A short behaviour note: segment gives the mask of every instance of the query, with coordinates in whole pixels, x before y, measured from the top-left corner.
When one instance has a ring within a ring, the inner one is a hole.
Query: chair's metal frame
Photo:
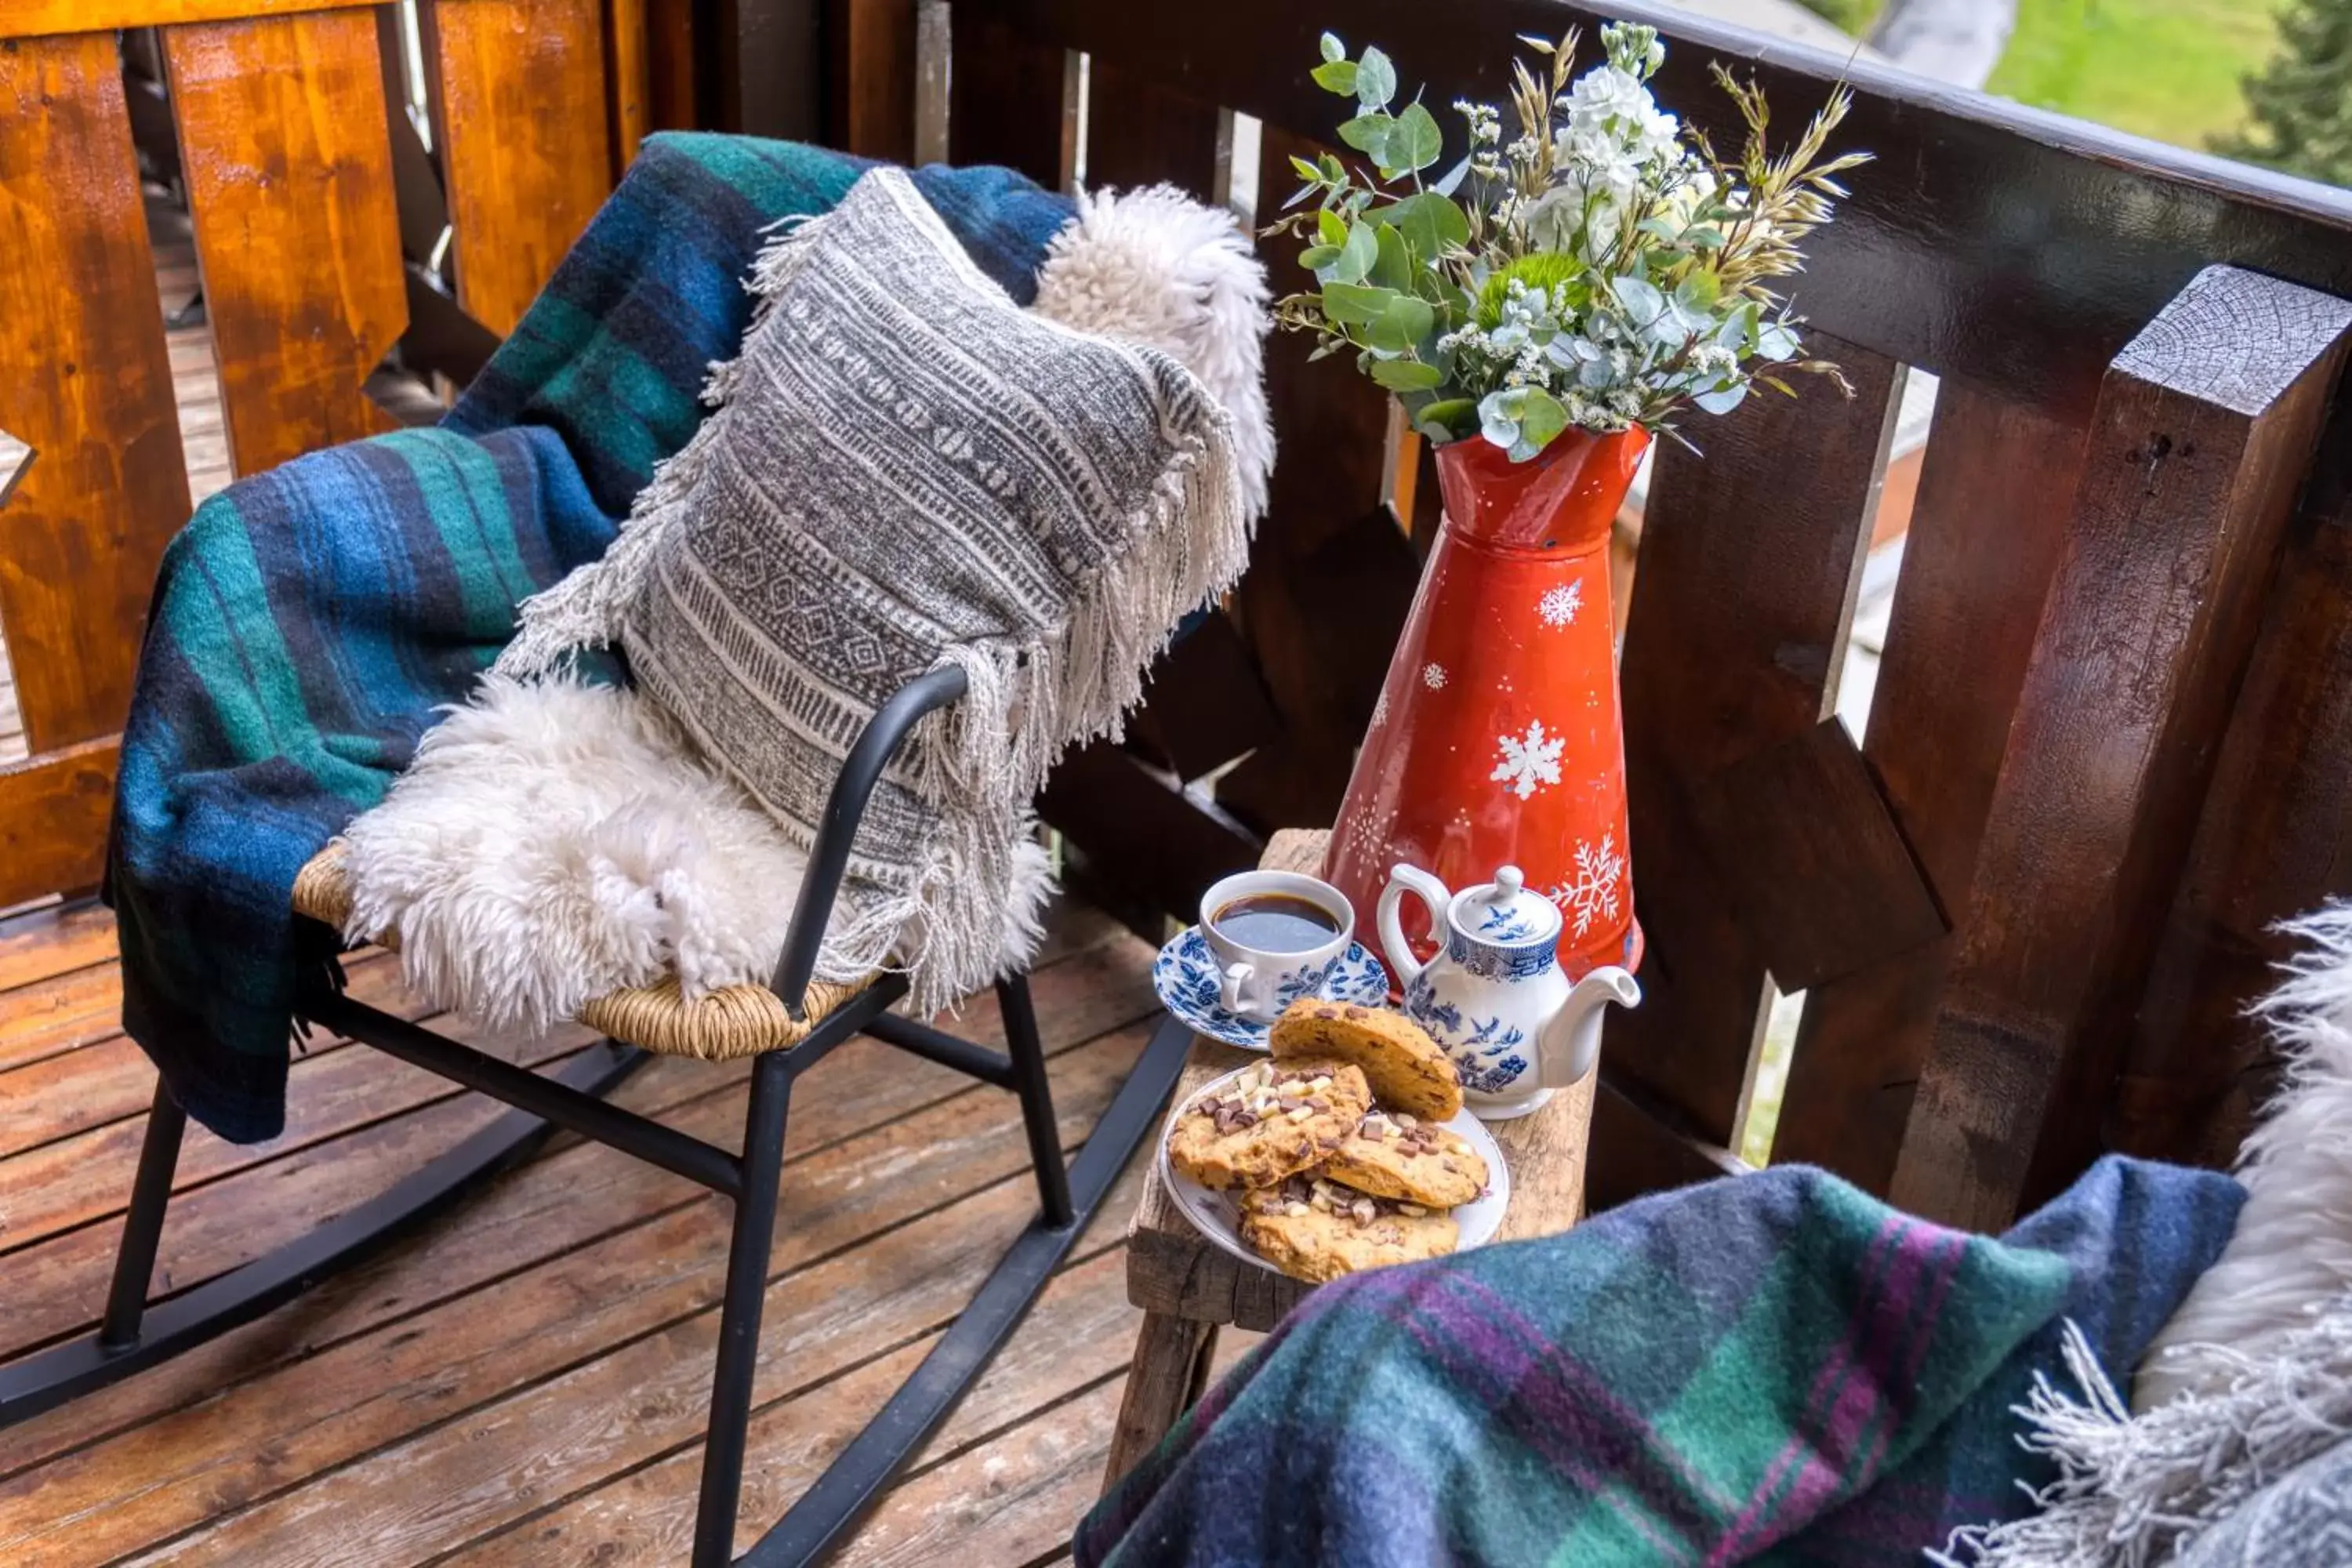
[[[740,1562],[767,1568],[813,1562],[839,1541],[971,1384],[1034,1300],[1152,1123],[1181,1068],[1190,1036],[1171,1020],[1162,1026],[1070,1168],[1064,1165],[1037,1022],[1024,975],[998,983],[1007,1050],[997,1052],[887,1011],[908,989],[903,976],[883,974],[834,1009],[794,1046],[755,1058],[740,1157],[603,1100],[646,1055],[608,1040],[582,1053],[559,1074],[543,1077],[358,1002],[322,977],[297,999],[299,1016],[505,1102],[515,1110],[384,1194],[299,1241],[152,1308],[146,1300],[186,1117],[160,1086],[150,1118],[100,1331],[0,1370],[0,1428],[112,1383],[254,1319],[373,1251],[491,1174],[520,1162],[558,1125],[727,1194],[735,1204],[692,1559],[695,1568],[730,1563],[792,1085],[800,1074],[860,1032],[1017,1094],[1023,1111],[1042,1212],[905,1384],[784,1518]],[[885,703],[854,745],[828,800],[772,988],[797,1018],[858,826],[880,774],[919,720],[964,694],[963,672],[949,667],[917,679]]]

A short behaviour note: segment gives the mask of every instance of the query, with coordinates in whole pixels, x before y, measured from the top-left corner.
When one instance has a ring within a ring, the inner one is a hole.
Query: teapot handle
[[[1376,925],[1384,953],[1400,987],[1411,984],[1425,966],[1414,957],[1402,929],[1400,915],[1402,901],[1408,892],[1418,895],[1430,910],[1433,925],[1442,931],[1452,893],[1435,876],[1405,863],[1393,865],[1389,881],[1377,906]]]

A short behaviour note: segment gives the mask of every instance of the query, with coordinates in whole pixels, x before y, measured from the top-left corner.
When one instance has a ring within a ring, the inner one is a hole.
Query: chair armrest
[[[772,988],[796,1019],[801,1018],[803,1003],[857,829],[879,777],[918,721],[960,699],[968,688],[963,669],[950,665],[929,671],[895,692],[876,712],[852,747],[831,792],[811,850],[808,866]]]

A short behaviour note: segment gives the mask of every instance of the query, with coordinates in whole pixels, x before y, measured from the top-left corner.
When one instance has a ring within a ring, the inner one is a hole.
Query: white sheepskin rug
[[[492,678],[424,738],[415,760],[382,803],[346,829],[345,863],[354,894],[346,938],[394,942],[409,984],[424,999],[503,1030],[542,1032],[611,991],[652,984],[674,969],[688,1000],[732,984],[768,983],[780,958],[806,859],[736,785],[705,764],[675,724],[633,692],[560,679],[530,684]],[[1033,310],[1075,329],[1149,343],[1181,362],[1234,416],[1235,452],[1248,513],[1262,513],[1275,447],[1262,378],[1269,297],[1263,268],[1233,215],[1161,187],[1080,196],[1077,216],[1050,243]],[[1007,972],[1025,964],[1041,933],[1034,919],[1051,886],[1045,854],[1033,845],[1018,868],[1002,948]],[[865,977],[819,969],[814,979],[847,984]]]
[[[2080,1339],[2070,1332],[2067,1361],[2081,1398],[2043,1383],[2026,1409],[2026,1446],[2056,1459],[2062,1479],[2041,1495],[2042,1513],[1958,1540],[1954,1549],[1980,1568],[2131,1568],[2175,1561],[2197,1538],[2302,1462],[2352,1435],[2352,903],[2336,902],[2284,928],[2304,944],[2280,985],[2253,1010],[2269,1024],[2285,1064],[2282,1088],[2242,1147],[2237,1176],[2249,1194],[2221,1258],[2199,1279],[2137,1369],[2128,1409]]]

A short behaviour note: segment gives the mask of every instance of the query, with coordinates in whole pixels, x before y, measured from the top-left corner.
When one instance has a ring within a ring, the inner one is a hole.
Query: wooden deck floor
[[[382,1259],[207,1347],[0,1436],[0,1562],[20,1568],[109,1563],[353,1564],[670,1563],[685,1560],[730,1215],[725,1201],[601,1147],[566,1139]],[[1019,1120],[1010,1098],[866,1040],[812,1068],[795,1097],[743,1512],[742,1543],[803,1490],[940,1333],[1033,1209]],[[154,1077],[117,1026],[119,984],[110,918],[79,907],[0,922],[0,1361],[89,1329],[99,1306]],[[1011,1345],[839,1559],[853,1564],[1023,1565],[1055,1562],[1096,1490],[1137,1318],[1124,1295],[1123,1237],[1140,1173],[1138,1163]],[[370,1049],[318,1038],[294,1064],[288,1132],[270,1145],[234,1148],[192,1128],[155,1283],[184,1291],[369,1195],[482,1124],[494,1108]],[[1150,948],[1091,910],[1064,909],[1034,983],[1066,1140],[1079,1142],[1149,1037]],[[622,1087],[620,1101],[731,1148],[740,1135],[744,1068],[660,1059]],[[375,953],[352,964],[355,993],[415,1016],[391,958]],[[533,1044],[468,1037],[515,1059],[550,1067],[584,1041],[578,1034]],[[996,1034],[993,1002],[981,999],[963,1018],[976,1038]]]

